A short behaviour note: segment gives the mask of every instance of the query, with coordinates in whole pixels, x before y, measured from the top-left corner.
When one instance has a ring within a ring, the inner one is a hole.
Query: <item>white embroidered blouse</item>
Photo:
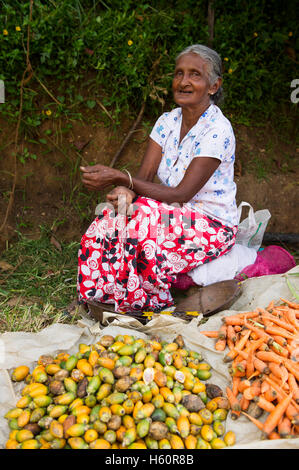
[[[149,137],[162,147],[162,157],[157,174],[162,183],[171,187],[176,187],[183,178],[186,170],[193,158],[197,158],[202,156],[218,158],[221,162],[217,169],[208,181],[194,197],[187,203],[192,209],[201,211],[205,214],[217,219],[227,226],[238,225],[236,199],[236,185],[234,181],[235,137],[230,121],[225,117],[218,106],[211,104],[207,110],[203,113],[197,122],[185,136],[179,145],[180,132],[182,120],[182,109],[178,108],[162,114],[155,124]]]

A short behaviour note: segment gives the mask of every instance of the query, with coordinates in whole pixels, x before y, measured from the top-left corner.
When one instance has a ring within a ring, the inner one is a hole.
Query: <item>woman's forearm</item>
[[[132,177],[133,185],[133,191],[137,194],[170,204],[175,202],[180,203],[187,202],[186,195],[183,195],[181,191],[178,190],[178,188],[172,188],[158,183],[154,183],[137,177]],[[127,174],[123,174],[119,176],[119,180],[117,184],[125,186],[128,186],[129,178]]]

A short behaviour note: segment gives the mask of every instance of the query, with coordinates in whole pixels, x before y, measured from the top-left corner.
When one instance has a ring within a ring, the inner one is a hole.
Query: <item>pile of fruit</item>
[[[156,337],[146,340],[129,335],[103,335],[97,343],[90,345],[80,344],[77,354],[60,353],[55,356],[41,356],[32,372],[25,366],[19,366],[12,372],[12,380],[19,382],[24,380],[25,384],[15,408],[8,411],[5,416],[11,430],[5,447],[9,449],[60,449],[64,448],[85,449],[218,449],[235,444],[235,435],[232,431],[225,432],[225,422],[230,405],[219,386],[206,382],[212,376],[210,364],[204,363],[200,353],[186,349],[183,339],[180,335],[169,344]]]

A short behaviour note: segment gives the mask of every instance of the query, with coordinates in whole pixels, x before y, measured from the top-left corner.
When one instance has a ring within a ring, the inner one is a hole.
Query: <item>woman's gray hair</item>
[[[207,64],[208,66],[207,70],[209,79],[210,85],[214,84],[218,78],[222,78],[222,63],[221,58],[218,53],[214,50],[206,46],[198,44],[195,44],[188,47],[178,54],[176,58],[176,62],[184,55],[192,53],[199,55]],[[223,98],[223,89],[221,86],[216,93],[210,97],[213,102],[217,105]]]

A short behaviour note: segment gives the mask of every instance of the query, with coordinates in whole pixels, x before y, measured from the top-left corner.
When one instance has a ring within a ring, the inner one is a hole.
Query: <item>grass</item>
[[[1,266],[5,268],[0,271],[0,332],[11,331],[19,331],[36,332],[55,322],[73,323],[79,319],[76,313],[73,317],[68,314],[67,307],[76,297],[77,256],[78,248],[77,242],[61,245],[61,251],[52,244],[50,231],[44,227],[41,227],[41,237],[36,240],[27,239],[19,233],[17,242],[3,253],[1,259]]]

